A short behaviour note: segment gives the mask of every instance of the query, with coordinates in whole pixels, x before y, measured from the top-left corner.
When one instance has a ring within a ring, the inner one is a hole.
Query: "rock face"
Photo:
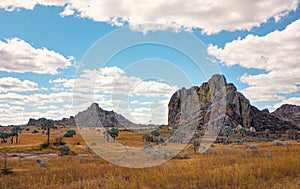
[[[293,122],[299,129],[300,127],[300,106],[293,105],[287,104],[285,104],[278,108],[273,112],[271,114],[282,119]]]
[[[97,103],[93,103],[88,109],[78,113],[75,117],[71,116],[70,118],[64,118],[61,120],[57,120],[53,121],[54,125],[66,125],[75,126],[98,127],[124,127],[133,126],[137,125],[131,122],[121,115],[116,113],[112,111],[108,111],[101,109]],[[42,125],[42,123],[47,119],[45,118],[40,118],[36,120],[31,118],[28,123],[27,125]]]
[[[171,98],[168,105],[169,112],[168,117],[168,124],[173,127],[177,127],[182,119],[183,110],[187,99],[193,98],[198,107],[198,128],[205,128],[211,117],[211,109],[222,109],[221,105],[216,102],[218,101],[222,102],[220,95],[218,97],[218,93],[222,94],[225,101],[226,108],[219,113],[224,115],[224,121],[222,121],[222,125],[218,125],[218,127],[229,126],[235,128],[239,125],[249,129],[253,126],[258,131],[262,131],[266,129],[275,130],[284,130],[296,127],[292,121],[283,119],[278,116],[271,114],[267,111],[261,111],[251,105],[249,100],[241,93],[237,91],[236,87],[231,83],[227,83],[225,77],[222,75],[214,75],[209,81],[204,83],[199,87],[195,86],[188,89],[183,88],[177,91]]]

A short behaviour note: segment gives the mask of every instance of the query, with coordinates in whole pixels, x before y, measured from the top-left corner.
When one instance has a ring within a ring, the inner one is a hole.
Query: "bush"
[[[61,145],[65,145],[67,143],[63,142],[63,137],[59,137],[57,138],[56,138],[53,144],[53,145],[57,146]]]
[[[66,134],[64,134],[64,137],[74,137],[72,136],[76,135],[76,131],[74,130],[68,130]]]
[[[43,143],[39,146],[43,149],[50,147],[48,146],[50,145],[46,142]]]
[[[34,134],[38,133],[38,130],[34,130],[33,129],[32,134]]]
[[[24,130],[29,131],[30,131],[30,128],[27,128]]]
[[[58,146],[58,150],[59,150],[61,156],[68,155],[70,153],[70,149],[68,145],[64,144],[66,145],[62,145]]]
[[[183,158],[179,155],[181,154],[177,154],[173,156],[172,159],[181,159]]]

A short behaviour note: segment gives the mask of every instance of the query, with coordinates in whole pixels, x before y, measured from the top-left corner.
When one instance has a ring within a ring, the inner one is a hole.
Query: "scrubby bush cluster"
[[[76,135],[76,131],[74,130],[68,130],[67,133],[64,134],[64,137],[74,137],[72,136]]]

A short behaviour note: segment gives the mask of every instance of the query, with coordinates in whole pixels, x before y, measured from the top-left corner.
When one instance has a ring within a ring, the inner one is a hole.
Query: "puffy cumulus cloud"
[[[291,104],[300,106],[300,97],[293,97],[291,98],[282,100],[281,102],[276,104],[272,107],[277,108],[278,108],[284,104]]]
[[[67,58],[58,53],[53,51],[46,48],[35,48],[30,44],[23,40],[18,38],[13,38],[11,39],[7,39],[4,41],[0,41],[0,71],[12,72],[23,73],[28,72],[32,72],[40,74],[58,74],[58,69],[63,69],[71,66],[71,62],[74,58],[71,56]]]
[[[136,96],[157,97],[169,97],[178,90],[178,86],[171,86],[165,83],[157,81],[148,80],[144,80],[141,78],[133,76],[127,76],[124,70],[117,67],[105,67],[94,70],[84,70],[82,74],[78,78],[74,79],[64,79],[60,78],[55,80],[48,81],[51,83],[58,83],[66,88],[70,88],[74,87],[74,91],[81,93],[94,91],[92,92],[98,93],[118,95]]]
[[[8,11],[17,10],[21,8],[32,10],[36,5],[51,6],[64,6],[64,10],[59,14],[62,16],[76,15],[77,17],[88,18],[98,22],[107,22],[113,25],[122,26],[126,21],[133,29],[145,32],[150,30],[173,29],[177,31],[182,29],[189,30],[192,28],[202,28],[204,33],[209,34],[218,33],[223,30],[233,31],[236,30],[248,30],[265,22],[269,19],[274,18],[277,22],[291,11],[295,11],[299,3],[299,0],[210,0],[203,1],[199,0],[192,0],[188,2],[179,0],[170,1],[166,0],[157,1],[143,0],[120,0],[116,1],[104,0],[90,0],[86,1],[70,0],[25,0],[21,1],[13,0],[4,0],[0,2],[0,7]],[[152,23],[155,25],[140,25],[146,23]]]
[[[283,100],[285,99],[284,94],[291,94],[300,91],[299,85],[300,83],[300,58],[299,54],[300,50],[300,19],[288,25],[283,31],[275,31],[265,36],[259,37],[260,36],[249,35],[245,38],[235,40],[226,44],[224,48],[219,48],[216,46],[210,45],[207,50],[209,54],[213,55],[227,66],[239,65],[246,68],[251,68],[263,70],[267,73],[253,75],[245,74],[239,79],[250,86],[242,91],[252,102],[263,102]]]
[[[37,83],[30,81],[26,80],[22,81],[20,79],[11,77],[2,77],[4,78],[0,78],[0,93],[7,92],[16,92],[33,91],[40,90]]]
[[[131,121],[135,123],[142,124],[155,124],[159,125],[163,124],[167,124],[168,108],[168,103],[165,99],[161,101],[142,102],[138,102],[139,105],[148,105],[146,106],[130,108],[129,106],[127,110],[123,108],[116,108],[116,112],[121,114],[123,115]]]

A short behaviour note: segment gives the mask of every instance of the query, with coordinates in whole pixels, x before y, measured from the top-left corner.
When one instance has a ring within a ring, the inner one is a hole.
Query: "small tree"
[[[2,144],[3,143],[7,143],[7,139],[10,137],[10,133],[4,132],[0,132],[0,136]]]
[[[142,137],[142,138],[146,144],[146,142],[149,142],[150,138],[151,138],[149,134],[148,133],[144,133]]]
[[[152,136],[156,137],[160,135],[160,133],[158,129],[156,129],[151,132]]]
[[[118,128],[114,127],[107,133],[114,139],[114,143],[115,142],[115,138],[118,137],[119,132]]]
[[[72,136],[76,135],[76,131],[74,130],[68,130],[66,134],[64,134],[64,137],[74,137]]]
[[[54,126],[53,121],[51,120],[46,119],[42,124],[42,128],[43,127],[47,129],[47,141],[49,147],[50,144],[50,128]]]
[[[151,132],[152,137],[151,135],[153,141],[157,143],[155,144],[159,144],[160,140],[156,137],[160,136],[160,133],[158,129],[156,129]]]
[[[223,132],[226,136],[228,139],[229,137],[233,132],[233,129],[229,126],[225,126],[222,131],[223,131]]]
[[[243,138],[246,132],[246,129],[244,127],[240,127],[238,130],[239,133]]]
[[[17,144],[19,142],[18,137],[19,139],[19,134],[21,134],[21,132],[23,129],[19,126],[15,126],[10,130],[15,134],[16,140],[15,140]]]

